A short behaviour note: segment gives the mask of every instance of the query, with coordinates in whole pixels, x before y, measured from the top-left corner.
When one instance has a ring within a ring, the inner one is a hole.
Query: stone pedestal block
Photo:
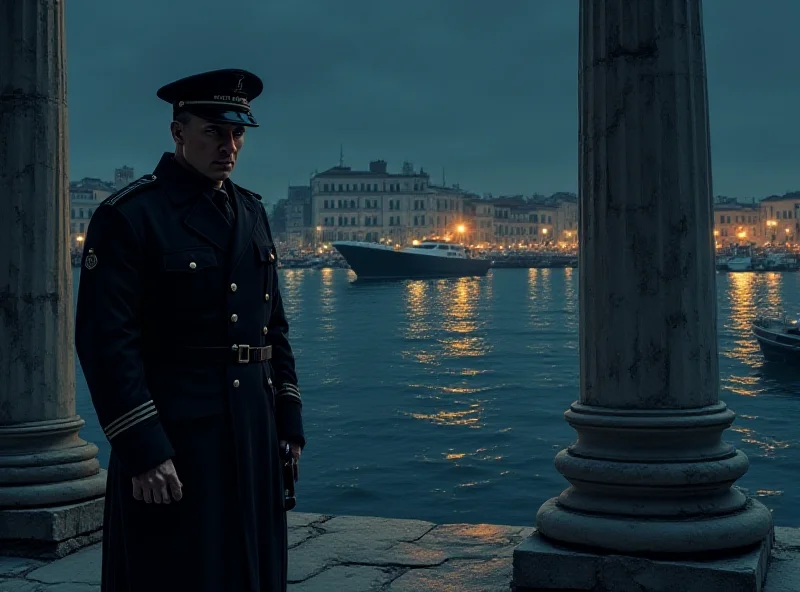
[[[702,557],[661,558],[582,551],[553,542],[536,533],[527,539],[515,550],[513,592],[564,592],[568,591],[621,592],[762,592],[773,542],[772,532],[758,544],[736,552]]]
[[[104,498],[96,497],[87,501],[59,506],[53,506],[7,510],[0,512],[0,554],[8,556],[35,557],[41,559],[51,559],[60,558],[88,545],[98,542],[102,539],[102,529],[104,509]]]

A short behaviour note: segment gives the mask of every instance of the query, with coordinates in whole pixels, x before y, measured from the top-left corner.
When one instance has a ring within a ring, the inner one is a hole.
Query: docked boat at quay
[[[416,242],[410,246],[403,248],[384,244],[354,241],[336,241],[331,244],[347,262],[358,278],[362,280],[391,279],[411,279],[485,276],[493,263],[490,259],[475,256],[471,250],[463,245],[442,241],[432,241]]]
[[[757,341],[765,360],[769,362],[780,362],[794,365],[800,362],[800,322],[796,319],[790,320],[785,316],[781,319],[761,316],[754,319],[751,325],[751,330]]]
[[[494,253],[491,254],[493,268],[576,268],[578,265],[578,258],[577,253],[554,251],[523,251],[521,252],[504,252],[500,254]]]
[[[765,271],[769,272],[788,271],[798,271],[800,267],[800,258],[796,252],[787,250],[778,250],[745,248],[723,253],[718,253],[716,259],[716,270],[727,272],[742,272]]]

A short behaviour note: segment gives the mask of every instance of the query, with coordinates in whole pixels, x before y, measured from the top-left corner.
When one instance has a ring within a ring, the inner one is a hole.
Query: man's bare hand
[[[178,478],[175,468],[170,458],[157,467],[138,476],[132,478],[133,492],[133,497],[146,503],[169,504],[171,500],[180,501],[182,497],[182,484]]]

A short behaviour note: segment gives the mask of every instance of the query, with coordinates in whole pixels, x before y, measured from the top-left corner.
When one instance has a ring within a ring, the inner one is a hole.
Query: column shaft
[[[52,551],[69,535],[70,527],[61,526],[44,534],[25,531],[43,515],[21,515],[8,508],[49,508],[58,513],[55,508],[92,500],[95,512],[104,492],[105,476],[96,459],[97,447],[80,439],[79,431],[85,422],[76,415],[71,268],[69,258],[69,202],[65,52],[64,47],[64,3],[59,0],[16,0],[4,3],[0,27],[0,144],[0,327],[0,506],[0,542],[47,539]],[[100,525],[87,518],[85,506],[74,525],[78,536]]]
[[[580,289],[581,403],[621,409],[678,409],[710,405],[718,401],[718,379],[712,195],[706,81],[700,4],[691,0],[629,1],[581,2],[579,86]]]
[[[549,539],[623,553],[697,553],[741,548],[762,541],[773,525],[768,510],[732,486],[748,469],[747,457],[721,438],[735,417],[718,398],[718,368],[713,223],[708,107],[701,6],[700,0],[581,0],[579,87],[580,296],[581,398],[566,412],[566,419],[578,433],[578,442],[556,456],[556,467],[572,485],[558,497],[544,503],[536,518],[540,533]]]

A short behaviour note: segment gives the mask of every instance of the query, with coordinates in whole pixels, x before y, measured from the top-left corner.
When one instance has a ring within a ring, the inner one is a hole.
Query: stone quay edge
[[[533,527],[486,524],[435,524],[427,521],[353,516],[335,516],[289,512],[289,591],[294,592],[364,591],[413,592],[463,591],[490,592],[511,591],[512,561],[514,550],[536,531]],[[44,561],[13,557],[0,557],[0,592],[99,592],[101,552],[99,543],[54,561]],[[797,592],[800,588],[800,528],[777,527],[772,551],[765,592]],[[630,588],[642,574],[628,573],[629,582],[624,590],[642,588]]]

